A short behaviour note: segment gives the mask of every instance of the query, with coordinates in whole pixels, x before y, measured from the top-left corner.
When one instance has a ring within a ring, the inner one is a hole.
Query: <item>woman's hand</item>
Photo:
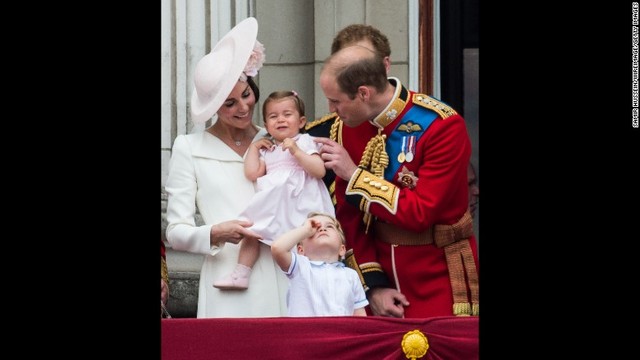
[[[237,244],[243,239],[247,239],[255,241],[262,239],[261,236],[248,228],[253,225],[254,222],[242,220],[229,220],[231,221],[222,222],[211,227],[211,244],[217,246],[223,242],[229,242]]]

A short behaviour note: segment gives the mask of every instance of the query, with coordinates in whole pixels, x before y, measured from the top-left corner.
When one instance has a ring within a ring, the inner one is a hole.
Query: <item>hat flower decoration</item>
[[[265,60],[264,45],[257,40],[256,39],[254,47],[245,67],[240,77],[241,81],[246,81],[248,77],[255,77],[263,65]]]

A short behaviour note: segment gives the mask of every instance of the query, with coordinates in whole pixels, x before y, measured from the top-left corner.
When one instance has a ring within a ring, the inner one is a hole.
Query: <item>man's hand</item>
[[[369,291],[368,297],[370,308],[373,314],[378,316],[395,317],[400,318],[404,317],[404,307],[410,305],[405,296],[396,290],[391,288],[374,288]]]
[[[357,169],[357,167],[349,155],[344,147],[329,138],[319,137],[314,139],[315,142],[323,145],[320,150],[322,159],[324,160],[325,167],[334,171],[336,175],[343,179],[348,181]]]

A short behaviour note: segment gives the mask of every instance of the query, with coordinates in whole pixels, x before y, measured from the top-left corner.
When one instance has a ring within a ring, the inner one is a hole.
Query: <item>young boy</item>
[[[365,307],[368,303],[361,281],[356,271],[346,266],[340,261],[346,253],[344,234],[338,221],[332,216],[320,213],[312,212],[308,216],[303,225],[286,232],[275,240],[272,244],[271,249],[274,259],[290,280],[287,296],[288,315],[300,317],[305,316],[366,316]],[[297,251],[291,251],[295,246]]]

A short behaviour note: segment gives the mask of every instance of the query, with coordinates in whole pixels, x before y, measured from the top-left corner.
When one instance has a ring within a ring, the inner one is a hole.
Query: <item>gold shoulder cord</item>
[[[378,134],[369,140],[366,146],[360,161],[359,167],[369,170],[373,174],[378,177],[384,178],[384,171],[389,163],[389,158],[386,152],[386,146],[385,142],[386,138],[386,134],[382,134],[382,128],[378,128]],[[365,233],[367,233],[371,222],[371,215],[368,211],[363,215],[363,220],[366,225],[365,229]]]
[[[366,146],[360,161],[359,167],[367,170],[376,176],[383,179],[384,177],[384,172],[389,163],[389,158],[386,152],[386,135],[382,133],[383,128],[378,128],[378,134],[369,140]],[[338,118],[332,125],[330,131],[330,138],[342,145],[342,121]],[[366,210],[363,219],[366,226],[365,232],[367,232],[371,221],[371,214]],[[364,209],[369,208],[366,206],[360,206]],[[363,201],[368,201],[363,198]]]
[[[314,127],[332,119],[338,116],[337,115],[334,111],[334,113],[330,113],[325,115],[318,119],[316,119],[305,124],[305,130],[308,130]]]
[[[370,139],[366,146],[359,164],[359,167],[367,169],[376,176],[383,178],[385,169],[389,163],[389,158],[386,152],[386,143],[385,145],[386,135],[382,133],[382,129],[378,129],[378,134]]]
[[[336,118],[330,129],[330,138],[335,141],[342,145],[342,139],[341,135],[342,121],[340,118]],[[340,137],[338,140],[338,133],[340,133]]]
[[[161,274],[162,280],[163,278],[167,285],[168,286],[169,284],[169,278],[168,267],[165,259],[161,257]]]
[[[167,264],[165,259],[161,257],[161,276],[164,280],[167,285],[167,289],[169,290],[169,277]],[[164,303],[161,300],[161,318],[171,318],[171,316],[166,308]]]

